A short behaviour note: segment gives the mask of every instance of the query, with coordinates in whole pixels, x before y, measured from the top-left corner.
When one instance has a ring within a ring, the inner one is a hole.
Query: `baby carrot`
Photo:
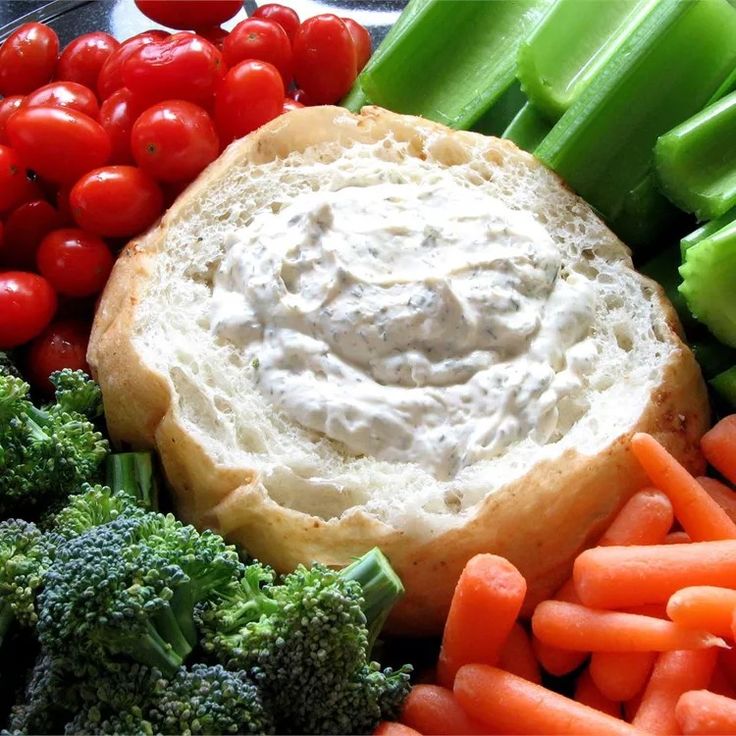
[[[681,530],[669,533],[665,536],[663,543],[666,544],[678,544],[689,543],[692,541],[687,533]]]
[[[679,730],[675,714],[676,705],[679,698],[685,691],[705,688],[710,680],[717,659],[717,651],[712,649],[697,651],[674,651],[661,654],[655,664],[651,677],[642,697],[641,703],[631,724],[644,731],[656,734],[678,734]]]
[[[490,733],[489,729],[481,723],[467,715],[456,700],[452,692],[440,686],[424,684],[420,684],[413,687],[404,704],[401,716],[402,723],[427,736],[442,735],[455,736]]]
[[[631,724],[640,705],[643,694],[643,690],[631,699],[623,703],[624,719]]]
[[[541,641],[562,648],[589,651],[622,652],[641,652],[701,649],[716,646],[725,646],[725,642],[705,631],[687,629],[665,620],[623,612],[591,609],[584,606],[558,601],[546,600],[537,606],[532,617],[532,627],[535,634]]]
[[[636,433],[631,442],[631,449],[654,485],[661,489],[670,499],[677,519],[693,541],[702,541],[724,539],[736,539],[736,525],[725,512],[706,492],[693,476],[653,437],[644,433]]]
[[[381,721],[373,732],[373,736],[422,736],[419,732],[400,723],[387,721]]]
[[[460,577],[454,592],[444,630],[438,665],[438,679],[440,684],[451,688],[457,670],[463,665],[469,663],[496,663],[504,643],[519,613],[526,591],[526,582],[517,569],[505,558],[489,554],[479,554],[468,561]]]
[[[593,652],[589,668],[591,678],[603,695],[613,701],[628,701],[644,688],[652,670],[656,657],[655,652]]]
[[[736,734],[736,701],[726,697],[704,690],[692,690],[681,695],[677,702],[675,710],[676,720],[682,734],[704,735],[713,734],[717,735],[730,734]]]
[[[701,448],[708,462],[712,465],[731,482],[736,482],[736,415],[732,414],[722,419],[701,437]]]
[[[668,497],[661,491],[654,489],[645,489],[635,493],[622,508],[599,540],[597,546],[632,545],[638,545],[661,544],[673,524],[673,506]]]
[[[732,637],[731,624],[736,609],[736,590],[710,586],[694,586],[681,589],[673,594],[670,598],[667,605],[667,613],[671,620],[685,627],[703,629],[719,636]]]
[[[525,629],[517,621],[512,628],[501,650],[499,661],[499,666],[503,669],[535,683],[541,683],[541,676],[538,663],[529,637]]]
[[[706,689],[712,692],[730,698],[736,699],[736,689],[721,663],[719,658],[710,681]]]
[[[586,669],[578,678],[576,685],[574,700],[582,704],[600,711],[616,718],[621,718],[621,713],[620,704],[605,696],[599,689],[592,678],[589,669]]]
[[[459,670],[455,682],[454,691],[459,703],[468,713],[489,726],[493,733],[510,734],[595,734],[599,736],[630,736],[639,732],[621,720],[577,702],[548,689],[491,666],[483,665],[466,665]]]
[[[658,602],[656,603],[652,603],[627,607],[623,609],[626,612],[640,615],[649,616],[666,620],[670,620],[666,612],[666,602]]]
[[[716,479],[703,476],[701,476],[696,479],[704,489],[724,510],[732,521],[736,521],[736,493],[730,488]]]
[[[736,580],[736,539],[686,544],[604,547],[592,548],[581,553],[574,562],[573,577],[578,594],[585,605],[597,608],[622,608],[667,601],[670,596],[681,588],[696,585],[711,585],[731,588]]]

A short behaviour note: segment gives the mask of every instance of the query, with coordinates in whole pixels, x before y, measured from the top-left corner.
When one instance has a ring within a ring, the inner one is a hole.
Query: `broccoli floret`
[[[107,484],[115,491],[123,492],[134,497],[140,505],[149,510],[158,510],[158,487],[153,462],[153,456],[151,452],[127,452],[123,453],[114,453],[107,458],[106,468],[107,476]]]
[[[47,505],[64,499],[84,482],[94,480],[108,452],[108,444],[86,416],[75,411],[67,411],[62,403],[54,403],[40,410],[29,400],[29,385],[18,378],[0,373],[0,517],[21,509],[41,504]]]
[[[369,733],[380,719],[395,717],[409,689],[409,666],[394,672],[369,661],[373,620],[367,620],[366,611],[380,622],[403,590],[385,558],[375,549],[342,574],[320,565],[308,569],[302,566],[286,576],[281,584],[274,583],[271,571],[257,564],[248,566],[240,580],[214,599],[204,604],[198,611],[203,647],[227,667],[244,670],[261,689],[268,709],[274,714],[278,733]]]
[[[13,376],[19,378],[20,374],[16,367],[10,354],[6,351],[0,351],[0,374]]]
[[[64,412],[81,414],[91,420],[101,417],[103,413],[102,393],[98,384],[94,381],[83,371],[79,370],[64,369],[50,374],[49,379],[55,389],[55,397],[56,403],[60,410]]]

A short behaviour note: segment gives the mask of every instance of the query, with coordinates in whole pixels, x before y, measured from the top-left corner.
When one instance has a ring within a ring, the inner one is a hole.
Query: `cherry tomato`
[[[111,144],[107,134],[100,124],[76,110],[54,107],[22,107],[7,121],[6,130],[12,146],[33,170],[46,179],[56,183],[71,182],[83,174],[106,163],[111,153]]]
[[[62,224],[70,224],[74,223],[74,219],[69,201],[69,197],[73,183],[68,183],[61,186],[57,189],[55,200],[56,204],[56,208],[62,220]]]
[[[3,264],[14,269],[27,270],[34,268],[36,253],[42,239],[50,232],[64,225],[64,218],[53,206],[43,199],[35,199],[21,205],[11,212],[7,219],[5,229],[5,247],[0,258]]]
[[[94,90],[97,90],[97,83],[101,68],[109,57],[121,44],[109,34],[98,31],[80,35],[69,43],[62,52],[57,63],[55,78],[61,81],[72,81]]]
[[[207,27],[199,28],[195,29],[195,33],[209,41],[211,43],[222,53],[225,38],[230,34],[227,31],[219,26],[209,26]]]
[[[131,137],[131,149],[138,165],[157,180],[169,182],[193,179],[212,161],[219,155],[220,145],[213,121],[204,109],[192,103],[180,99],[157,104],[144,111],[134,124]]]
[[[278,70],[269,63],[252,60],[239,63],[230,69],[218,86],[215,98],[215,118],[222,143],[225,144],[254,130],[281,113],[284,100],[284,86]]]
[[[222,54],[206,39],[190,33],[177,33],[165,40],[138,48],[125,62],[121,71],[125,85],[136,95],[150,103],[171,99],[182,99],[205,105],[210,102],[217,83],[224,73]]]
[[[53,230],[43,239],[37,253],[37,264],[39,272],[49,281],[58,294],[73,297],[85,297],[98,293],[103,289],[112,268],[114,260],[112,252],[100,237],[75,228]]]
[[[153,21],[172,28],[185,30],[205,26],[218,25],[230,19],[242,9],[242,0],[135,0],[135,4],[141,12]]]
[[[123,87],[110,95],[102,104],[100,111],[99,121],[109,136],[112,147],[110,162],[114,164],[129,164],[134,162],[130,145],[131,132],[134,123],[145,107],[127,88]]]
[[[36,274],[19,271],[0,272],[0,350],[15,347],[35,338],[50,322],[56,310],[57,304],[55,292],[47,280]]]
[[[37,190],[28,178],[26,171],[26,166],[16,150],[0,144],[0,213],[9,210],[36,196]]]
[[[76,221],[81,228],[104,237],[133,237],[151,226],[163,210],[163,196],[160,188],[150,176],[138,168],[130,166],[109,166],[92,171],[80,178],[73,187],[69,197],[71,209]]]
[[[151,30],[133,36],[124,42],[109,56],[100,69],[97,82],[97,92],[100,100],[104,100],[118,89],[124,86],[122,75],[122,67],[126,60],[140,47],[160,41],[171,35],[161,30]]]
[[[304,90],[298,88],[289,93],[289,98],[303,106],[309,106],[313,104],[309,99]]]
[[[51,373],[66,368],[89,372],[86,355],[90,329],[88,322],[74,319],[61,319],[54,322],[34,340],[30,347],[27,360],[27,372],[33,387],[48,394],[53,393],[53,387],[48,378]]]
[[[270,3],[258,7],[254,12],[252,17],[267,19],[278,23],[284,30],[292,43],[300,24],[300,20],[298,15],[292,8],[276,3]]]
[[[99,108],[95,94],[88,88],[75,82],[58,81],[50,83],[41,87],[25,96],[21,107],[53,106],[74,109],[94,119],[99,117]]]
[[[0,100],[0,144],[6,145],[8,142],[5,130],[7,119],[20,107],[24,97],[20,95],[14,95]]]
[[[310,18],[302,23],[296,34],[293,45],[294,76],[298,86],[303,89],[313,104],[330,104],[339,101],[350,89],[357,75],[356,56],[355,46],[350,32],[341,19],[331,14],[322,14]]]
[[[285,31],[279,24],[271,20],[256,18],[249,18],[237,24],[224,41],[223,54],[226,64],[231,67],[242,61],[253,59],[268,62],[277,68],[281,75],[285,87],[289,85],[292,75],[292,57],[291,44]]]
[[[53,73],[59,50],[59,41],[55,32],[46,25],[34,22],[24,24],[9,36],[0,48],[0,93],[4,96],[27,93],[49,81]]]
[[[3,224],[1,220],[0,223],[0,256],[2,256],[2,253],[4,245],[4,229],[5,229]]]
[[[285,98],[282,108],[282,112],[286,113],[293,110],[304,108],[303,104],[295,100],[289,98]]]
[[[356,64],[358,73],[362,70],[372,54],[372,39],[368,30],[362,25],[351,18],[343,18],[341,19],[348,29],[352,37],[356,53]]]

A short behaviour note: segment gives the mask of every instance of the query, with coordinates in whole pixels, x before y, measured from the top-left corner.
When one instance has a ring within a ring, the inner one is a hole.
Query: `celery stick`
[[[513,80],[513,82],[491,107],[487,110],[479,120],[474,123],[471,130],[487,135],[500,136],[527,101],[526,97],[521,90],[518,80]]]
[[[686,329],[696,325],[683,296],[679,293],[678,288],[681,280],[677,269],[681,263],[679,249],[676,245],[673,247],[667,248],[642,265],[640,269],[643,274],[656,281],[661,285],[676,311],[681,322]]]
[[[709,379],[714,377],[732,367],[736,362],[736,350],[721,344],[711,338],[709,341],[699,341],[693,342],[690,346],[700,366],[704,376]]]
[[[527,103],[517,114],[503,133],[502,137],[511,140],[519,147],[531,153],[541,142],[551,129],[551,125],[545,116],[531,103]]]
[[[716,338],[732,347],[736,347],[736,291],[733,287],[736,283],[736,220],[720,230],[687,249],[685,262],[679,269],[684,282],[679,287],[693,315],[707,327]]]
[[[403,33],[361,77],[361,83],[369,99],[393,111],[420,115],[456,128],[467,129],[480,119],[512,84],[515,78],[515,62],[519,45],[552,0],[506,0],[498,2],[476,2],[472,0],[430,0]]]
[[[684,259],[686,251],[691,247],[724,227],[736,218],[736,207],[715,220],[712,220],[681,239],[680,244],[682,258]]]
[[[736,366],[722,372],[717,375],[708,382],[723,399],[733,406],[736,406]]]
[[[641,20],[656,4],[657,0],[607,0],[603,2],[581,2],[577,0],[558,0],[520,47],[517,72],[523,89],[532,103],[554,123],[560,118],[603,66],[618,50],[624,40]]]
[[[703,110],[658,139],[655,149],[656,168],[662,190],[673,202],[686,211],[694,213],[700,220],[717,218],[736,205],[736,91]]]
[[[558,173],[607,219],[614,220],[622,210],[627,196],[643,180],[650,168],[657,137],[701,109],[736,66],[736,10],[725,0],[699,0],[695,2],[661,0],[622,43],[617,52],[585,88],[534,153]]]

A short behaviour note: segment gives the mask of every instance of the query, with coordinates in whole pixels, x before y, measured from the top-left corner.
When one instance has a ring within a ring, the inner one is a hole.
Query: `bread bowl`
[[[281,571],[310,560],[339,565],[376,544],[385,550],[408,591],[389,622],[395,632],[430,634],[440,631],[456,578],[469,556],[485,550],[506,556],[529,581],[528,609],[562,582],[576,553],[591,541],[644,478],[626,444],[633,432],[649,431],[695,472],[702,467],[696,441],[708,425],[707,399],[699,368],[682,340],[676,315],[658,285],[633,271],[629,251],[558,177],[508,141],[450,129],[418,118],[366,107],[358,116],[330,106],[291,111],[229,147],[184,193],[156,226],[128,245],[118,260],[97,311],[87,358],[103,390],[109,433],[119,445],[157,449],[182,518],[217,530]]]

